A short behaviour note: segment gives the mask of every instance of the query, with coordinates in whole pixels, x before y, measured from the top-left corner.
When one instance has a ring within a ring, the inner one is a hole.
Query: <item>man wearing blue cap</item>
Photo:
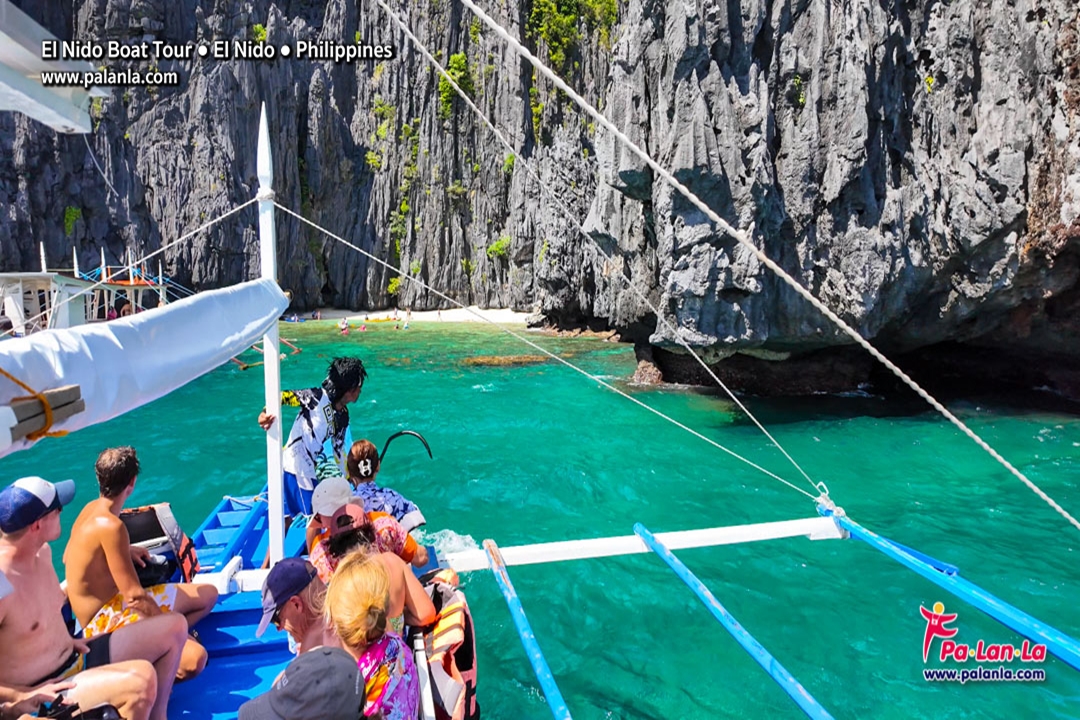
[[[116,706],[124,718],[166,720],[167,703],[188,631],[183,615],[165,614],[87,642],[70,636],[61,611],[67,600],[54,569],[49,543],[61,536],[60,510],[74,498],[74,483],[69,480],[54,484],[36,476],[19,479],[0,492],[0,569],[12,586],[12,593],[0,601],[0,702],[21,702],[36,691],[70,682],[64,693],[68,700],[88,709],[104,702]]]
[[[321,609],[326,588],[312,564],[300,558],[281,559],[268,573],[262,588],[262,617],[256,632],[257,638],[261,636],[272,622],[278,630],[285,630],[296,644],[298,655],[320,646],[340,647],[340,642],[335,632],[327,624]]]

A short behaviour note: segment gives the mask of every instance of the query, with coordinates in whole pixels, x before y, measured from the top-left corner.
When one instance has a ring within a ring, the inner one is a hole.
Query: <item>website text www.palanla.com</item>
[[[43,86],[72,87],[82,87],[86,89],[94,87],[156,85],[165,86],[178,86],[180,82],[179,74],[172,71],[164,72],[156,70],[140,71],[131,69],[115,70],[106,68],[93,71],[49,71],[41,73],[41,81]]]
[[[1002,682],[1037,682],[1045,680],[1045,669],[1022,668],[1014,669],[1001,666],[997,668],[980,666],[963,669],[947,668],[923,669],[924,680],[935,682],[960,682],[958,683],[995,681]]]

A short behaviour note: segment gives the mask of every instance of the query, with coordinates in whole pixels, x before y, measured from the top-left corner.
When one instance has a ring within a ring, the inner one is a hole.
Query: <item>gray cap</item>
[[[357,661],[345,651],[338,648],[317,647],[301,655],[290,663],[274,683],[268,692],[245,703],[239,709],[239,720],[357,720],[361,715],[364,698],[364,680],[359,671]]]
[[[6,577],[2,571],[0,571],[0,601],[13,593],[14,589],[10,582]]]

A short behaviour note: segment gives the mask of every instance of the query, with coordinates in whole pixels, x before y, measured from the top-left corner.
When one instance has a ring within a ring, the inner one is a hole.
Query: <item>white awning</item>
[[[54,430],[74,431],[116,417],[157,399],[223,364],[261,338],[268,328],[273,327],[289,302],[275,281],[262,279],[223,289],[204,292],[169,305],[111,321],[64,330],[45,330],[25,337],[0,340],[0,367],[35,390],[42,391],[78,384],[86,409],[54,426]],[[0,457],[33,444],[23,439],[11,443],[9,430],[15,423],[9,402],[28,393],[6,378],[0,378]]]

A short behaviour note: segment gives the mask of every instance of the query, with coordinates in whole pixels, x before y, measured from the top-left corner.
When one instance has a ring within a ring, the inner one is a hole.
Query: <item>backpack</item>
[[[200,569],[194,543],[181,529],[173,514],[169,502],[122,510],[120,517],[128,530],[131,544],[145,548],[153,555],[164,556],[168,562],[164,564],[149,562],[142,568],[136,567],[142,586],[146,587],[172,581],[179,570],[180,581],[191,582]]]

